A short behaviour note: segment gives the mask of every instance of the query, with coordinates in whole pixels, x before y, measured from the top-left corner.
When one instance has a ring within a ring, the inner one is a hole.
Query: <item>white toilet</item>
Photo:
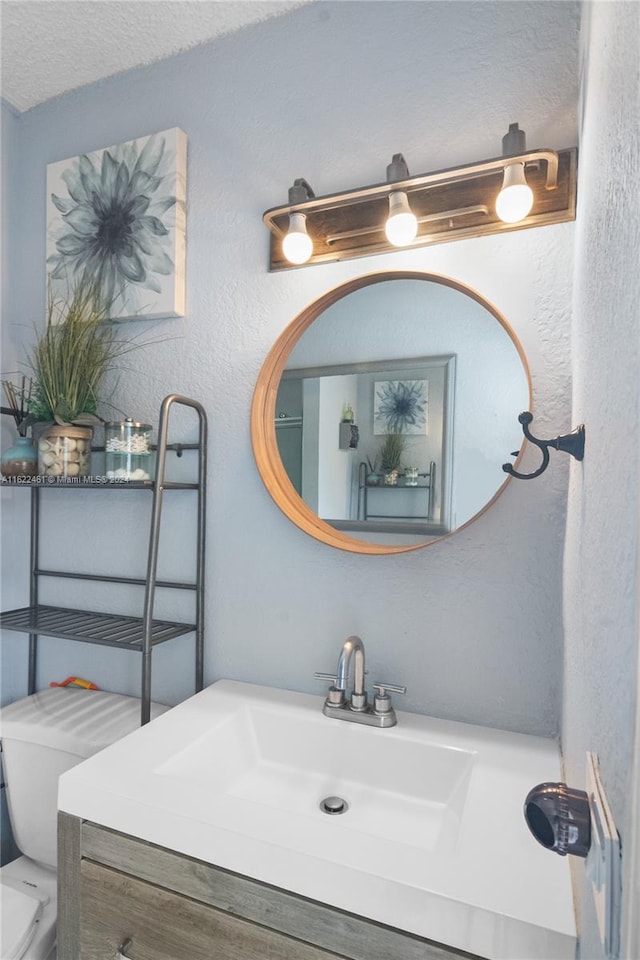
[[[0,712],[0,731],[9,815],[16,844],[23,855],[0,869],[0,960],[55,960],[57,897],[57,800],[58,778],[64,772],[137,728],[140,723],[140,700],[99,691],[67,687],[48,689],[6,706]],[[170,708],[152,703],[151,717],[155,717]]]

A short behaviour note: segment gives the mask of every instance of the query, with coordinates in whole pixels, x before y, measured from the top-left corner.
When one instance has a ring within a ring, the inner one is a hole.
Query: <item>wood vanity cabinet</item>
[[[58,960],[190,960],[450,960],[479,958],[324,905],[63,813],[59,815],[59,849]]]

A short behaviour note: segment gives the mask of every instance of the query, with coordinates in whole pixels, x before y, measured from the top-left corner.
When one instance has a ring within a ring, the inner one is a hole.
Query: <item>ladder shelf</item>
[[[206,495],[207,420],[203,406],[197,401],[175,393],[164,398],[160,409],[155,480],[113,482],[104,477],[72,478],[4,479],[1,486],[30,488],[31,493],[30,606],[0,613],[0,628],[29,634],[28,693],[35,693],[38,641],[40,635],[133,650],[142,654],[141,683],[141,724],[150,720],[151,688],[151,657],[153,648],[159,644],[187,634],[195,634],[195,689],[198,693],[203,687],[205,523]],[[43,569],[39,565],[41,489],[143,490],[151,492],[153,497],[149,530],[146,576],[140,577],[78,573],[71,571]],[[178,490],[194,491],[197,499],[196,572],[194,580],[187,582],[161,580],[156,577],[164,492]],[[141,616],[136,617],[39,604],[38,585],[40,577],[56,577],[112,583],[125,583],[145,587]],[[194,591],[194,621],[186,624],[153,618],[156,589],[173,589]],[[169,444],[167,440],[170,416],[174,404],[192,408],[198,416],[198,443]],[[165,480],[167,451],[174,451],[179,458],[184,450],[196,450],[198,460],[198,478],[196,482],[175,482]]]

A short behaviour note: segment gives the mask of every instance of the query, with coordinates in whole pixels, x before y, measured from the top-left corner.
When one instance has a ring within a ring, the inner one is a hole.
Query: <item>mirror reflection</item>
[[[278,453],[291,483],[306,505],[331,527],[358,539],[384,545],[415,545],[448,534],[468,522],[486,507],[506,481],[501,466],[510,452],[521,448],[522,436],[516,416],[530,405],[529,376],[519,345],[497,311],[452,281],[427,275],[388,279],[384,274],[334,301],[310,324],[291,349],[277,387],[274,427]]]
[[[285,370],[277,394],[275,428],[280,457],[295,488],[313,510],[337,529],[386,532],[419,533],[448,532],[451,520],[451,400],[454,384],[455,356],[414,358]]]

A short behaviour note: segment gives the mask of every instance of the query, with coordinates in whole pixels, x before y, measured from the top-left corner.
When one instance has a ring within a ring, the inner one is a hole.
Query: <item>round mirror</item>
[[[388,272],[361,277],[332,290],[303,310],[278,338],[264,364],[255,389],[251,417],[252,442],[258,469],[267,489],[280,509],[302,530],[326,544],[357,553],[377,554],[396,553],[426,546],[469,524],[494,501],[509,480],[500,465],[524,443],[517,415],[531,406],[531,378],[522,346],[501,314],[473,290],[444,276],[411,272]]]

